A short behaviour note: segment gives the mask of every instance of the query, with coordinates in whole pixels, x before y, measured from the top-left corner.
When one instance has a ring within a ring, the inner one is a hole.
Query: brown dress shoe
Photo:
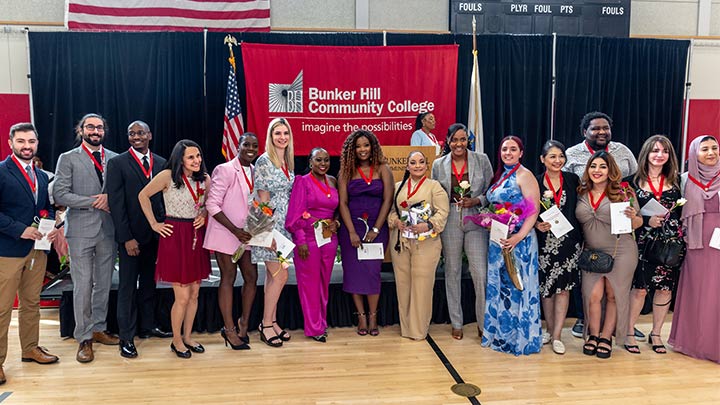
[[[21,360],[24,362],[35,362],[39,364],[49,364],[57,362],[59,359],[58,357],[47,352],[44,348],[40,347],[36,347],[29,352],[23,353]]]
[[[105,345],[119,345],[119,338],[105,331],[101,332],[93,332],[92,339],[94,342],[99,343]]]
[[[90,362],[94,360],[94,355],[93,351],[92,346],[93,341],[89,339],[84,341],[80,343],[76,358],[78,362],[82,363],[86,363]]]
[[[0,385],[1,385],[6,383],[6,379],[2,366],[0,366]]]

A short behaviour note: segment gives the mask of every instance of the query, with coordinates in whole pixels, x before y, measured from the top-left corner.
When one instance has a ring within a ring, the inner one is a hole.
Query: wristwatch
[[[372,232],[380,234],[379,233],[379,229],[376,227],[372,227],[371,230]]]
[[[427,222],[428,230],[432,230],[433,229],[433,225],[432,222]]]

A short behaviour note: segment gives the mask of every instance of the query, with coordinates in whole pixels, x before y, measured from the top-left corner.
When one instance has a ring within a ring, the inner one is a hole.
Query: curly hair
[[[369,140],[371,148],[370,159],[370,163],[373,167],[377,168],[386,161],[379,142],[376,136],[370,131],[359,129],[349,134],[343,144],[340,159],[340,166],[339,177],[344,179],[349,182],[352,178],[355,170],[358,166],[356,154],[355,150],[356,148],[357,139],[364,137]]]
[[[612,202],[621,202],[624,198],[621,191],[621,186],[622,174],[614,158],[607,152],[602,150],[593,154],[587,163],[577,190],[579,196],[588,193],[592,188],[592,182],[589,173],[591,163],[598,158],[603,160],[608,166],[608,180],[605,191],[607,198]]]

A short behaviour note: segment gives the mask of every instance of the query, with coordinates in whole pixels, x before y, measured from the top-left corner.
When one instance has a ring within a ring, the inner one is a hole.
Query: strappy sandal
[[[638,345],[630,345],[624,344],[623,346],[626,351],[632,354],[640,354],[640,350]],[[625,335],[631,337],[629,336],[635,337],[635,334],[629,334]]]
[[[275,335],[269,338],[265,337],[263,330],[268,329],[274,329],[272,325],[266,326],[261,323],[258,328],[260,335],[260,340],[269,346],[274,347],[280,347],[284,344],[279,336]]]
[[[596,357],[603,359],[607,359],[611,357],[612,351],[612,340],[600,337],[598,340],[598,345],[596,351]],[[610,347],[606,347],[598,346],[601,344],[605,344]]]
[[[369,313],[369,319],[375,318],[375,327],[369,329],[369,335],[372,336],[378,336],[379,334],[379,329],[377,325],[377,312],[373,312]]]
[[[283,329],[278,335],[278,337],[282,340],[280,341],[286,342],[290,340],[291,339],[291,335],[285,330]],[[279,326],[279,325],[275,319],[272,323]]]
[[[587,340],[583,346],[583,354],[590,356],[592,356],[596,355],[597,351],[597,343],[599,339],[598,336],[592,335],[590,335]],[[594,344],[591,342],[595,342]]]
[[[363,328],[360,327],[360,321],[362,316],[362,319],[365,319],[365,324],[367,325],[367,321],[365,318],[366,314],[365,312],[354,312],[354,314],[358,316],[358,321],[357,334],[361,336],[365,336],[369,333],[367,327]]]
[[[463,332],[462,328],[458,329],[452,328],[451,336],[456,340],[462,340],[463,338]]]
[[[658,354],[667,354],[667,350],[664,344],[654,345],[652,343],[652,338],[655,337],[661,338],[659,337],[662,337],[658,334],[654,334],[651,332],[648,339],[648,343],[653,351]]]

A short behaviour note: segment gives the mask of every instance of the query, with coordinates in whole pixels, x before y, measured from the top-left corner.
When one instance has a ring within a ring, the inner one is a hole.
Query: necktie
[[[146,171],[149,170],[150,167],[148,161],[148,157],[146,156],[144,156],[142,160],[143,160],[143,166]]]
[[[26,173],[27,173],[31,182],[31,183],[35,183],[35,179],[33,171],[31,167],[31,165],[26,165],[28,166],[25,166]],[[37,202],[37,192],[36,190],[34,194],[35,202]]]
[[[97,163],[102,167],[102,160],[101,153],[98,151],[94,151],[96,152],[92,152],[92,154]],[[103,175],[102,171],[95,166],[95,170],[101,185],[103,185]]]

